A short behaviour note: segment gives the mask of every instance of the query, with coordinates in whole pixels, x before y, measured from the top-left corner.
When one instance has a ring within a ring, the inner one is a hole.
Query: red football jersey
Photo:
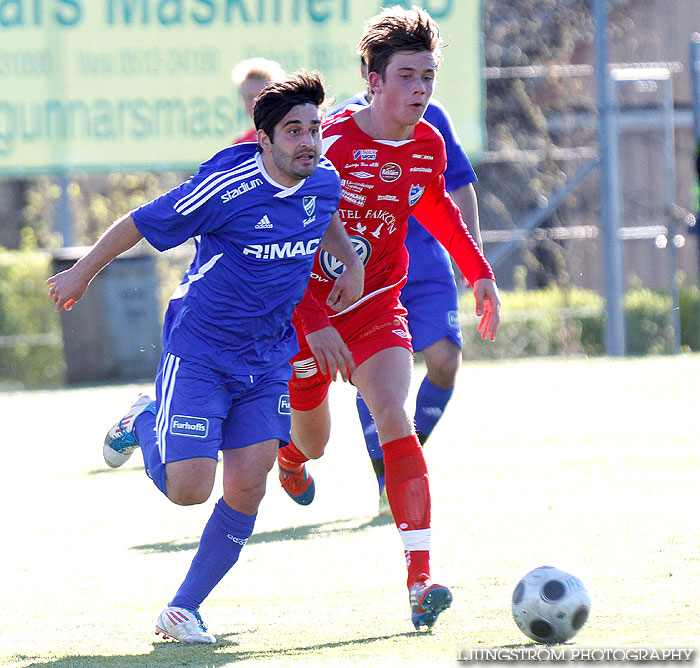
[[[406,280],[409,256],[404,244],[409,216],[414,214],[454,258],[462,274],[472,283],[481,278],[494,278],[493,272],[468,231],[456,206],[445,191],[443,173],[446,166],[445,146],[442,137],[429,123],[421,120],[415,128],[414,138],[402,141],[375,140],[360,129],[352,116],[358,111],[358,107],[349,107],[323,123],[323,142],[325,155],[335,166],[341,177],[341,199],[338,210],[346,230],[365,266],[365,285],[363,297],[341,314],[347,314],[376,295],[401,286]],[[326,306],[326,300],[335,280],[342,273],[343,265],[322,249],[315,258],[308,290],[323,309],[321,313],[310,297],[304,299],[296,310],[305,332],[315,331],[330,324],[328,317],[337,314]]]

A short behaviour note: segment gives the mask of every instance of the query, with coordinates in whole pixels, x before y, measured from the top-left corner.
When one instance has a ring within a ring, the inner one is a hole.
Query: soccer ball
[[[512,598],[512,611],[515,622],[524,634],[538,642],[547,644],[562,643],[574,637],[587,621],[591,604],[589,595],[581,581],[574,576],[551,566],[542,566],[527,573],[516,586]]]

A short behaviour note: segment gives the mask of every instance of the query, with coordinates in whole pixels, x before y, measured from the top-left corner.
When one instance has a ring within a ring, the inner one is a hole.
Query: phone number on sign
[[[122,50],[119,55],[119,69],[122,74],[134,76],[142,75],[171,74],[208,74],[219,73],[221,62],[220,52],[216,49],[193,49],[171,48],[165,49],[155,47],[151,48]]]

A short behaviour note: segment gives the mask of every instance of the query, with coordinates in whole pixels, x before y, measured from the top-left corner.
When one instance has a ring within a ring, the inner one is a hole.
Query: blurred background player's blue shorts
[[[408,325],[412,338],[414,351],[420,351],[443,338],[447,338],[461,348],[462,344],[462,337],[459,319],[457,287],[453,278],[449,275],[436,280],[410,281],[402,288],[400,300],[408,312]]]

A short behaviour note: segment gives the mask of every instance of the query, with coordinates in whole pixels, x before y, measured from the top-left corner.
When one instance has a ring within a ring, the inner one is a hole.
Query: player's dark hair
[[[317,107],[321,106],[325,98],[325,91],[321,75],[317,71],[309,72],[302,70],[282,81],[270,83],[261,92],[257,98],[254,106],[253,117],[256,130],[262,130],[267,134],[271,141],[274,141],[274,128],[294,106],[311,103]]]
[[[438,64],[441,59],[442,41],[440,37],[439,28],[428,12],[415,6],[408,10],[398,5],[384,9],[378,14],[366,21],[362,37],[356,49],[363,61],[367,63],[368,72],[376,72],[384,79],[389,60],[393,54],[400,51],[411,52],[429,51],[434,54]]]

